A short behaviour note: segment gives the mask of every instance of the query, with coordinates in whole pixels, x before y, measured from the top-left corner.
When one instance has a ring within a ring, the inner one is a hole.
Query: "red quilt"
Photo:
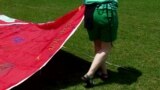
[[[84,6],[80,6],[80,7],[70,12],[54,21],[45,23],[38,23],[26,22],[10,18],[4,15],[0,15],[0,90],[4,90],[8,89],[8,90],[18,85],[23,82],[47,64],[52,57],[56,54],[76,30],[81,23],[83,19],[84,10]]]

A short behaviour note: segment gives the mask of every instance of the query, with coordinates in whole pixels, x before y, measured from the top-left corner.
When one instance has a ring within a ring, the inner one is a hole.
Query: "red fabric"
[[[74,32],[76,28],[81,23],[83,16],[84,10],[84,6],[82,6],[70,12],[64,16],[52,22],[41,24],[30,23],[20,24],[22,21],[17,20],[13,22],[8,22],[1,20],[0,21],[0,90],[3,90],[10,89],[17,85],[21,83],[31,76],[44,66],[58,51],[64,44]]]

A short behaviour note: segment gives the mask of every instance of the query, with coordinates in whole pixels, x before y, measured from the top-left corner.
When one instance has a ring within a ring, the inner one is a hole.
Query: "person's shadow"
[[[67,87],[75,85],[80,84],[82,83],[81,78],[87,71],[88,70],[91,63],[78,57],[71,54],[62,50],[60,50],[51,60],[47,65],[31,77],[27,80],[21,84],[11,90],[59,90],[67,88]],[[108,69],[109,75],[109,77],[107,81],[103,83],[96,84],[95,86],[100,86],[104,84],[116,83],[121,84],[125,84],[129,85],[137,81],[138,77],[139,77],[143,74],[140,71],[134,68],[130,67],[121,67],[116,69],[118,69],[118,71],[116,72],[109,70]]]

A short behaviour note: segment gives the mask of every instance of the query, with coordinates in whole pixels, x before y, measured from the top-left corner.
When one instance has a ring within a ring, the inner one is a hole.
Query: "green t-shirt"
[[[118,2],[118,0],[84,0],[84,4],[90,4],[95,3],[99,3],[107,1],[113,1]]]

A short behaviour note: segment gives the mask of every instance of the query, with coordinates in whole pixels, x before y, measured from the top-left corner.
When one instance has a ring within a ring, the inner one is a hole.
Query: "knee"
[[[108,50],[100,49],[97,53],[103,56],[106,56],[108,54]]]

